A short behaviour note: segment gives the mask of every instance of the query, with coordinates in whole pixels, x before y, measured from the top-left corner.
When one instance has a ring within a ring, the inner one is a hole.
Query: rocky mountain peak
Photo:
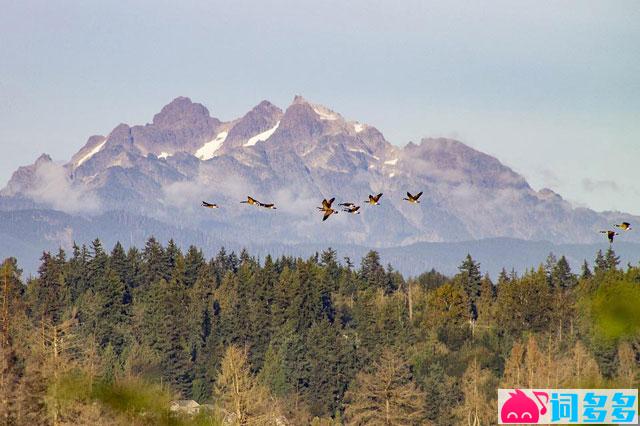
[[[252,146],[269,138],[276,130],[283,115],[282,110],[268,101],[264,100],[235,122],[229,131],[224,142],[222,152],[227,152],[232,149],[242,146]]]
[[[186,97],[178,97],[162,108],[160,112],[153,117],[153,124],[161,128],[185,128],[202,125],[201,123],[210,121],[211,119],[208,109],[201,104],[192,102],[190,98]]]
[[[49,154],[44,153],[40,155],[35,162],[35,166],[38,166],[45,163],[49,163],[53,161]]]

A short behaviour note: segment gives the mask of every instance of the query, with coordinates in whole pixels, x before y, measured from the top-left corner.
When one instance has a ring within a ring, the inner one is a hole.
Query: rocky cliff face
[[[265,100],[240,118],[225,123],[211,116],[205,107],[181,96],[167,105],[147,125],[120,124],[105,136],[94,136],[65,164],[57,164],[44,154],[32,165],[19,168],[0,194],[0,208],[4,210],[39,207],[63,211],[86,217],[111,211],[121,211],[152,218],[158,222],[208,233],[222,240],[266,244],[278,243],[357,244],[375,247],[391,247],[422,242],[456,241],[502,237],[570,243],[594,243],[604,238],[597,232],[622,219],[638,223],[638,218],[620,213],[600,213],[575,207],[550,190],[533,191],[524,178],[496,159],[451,139],[427,139],[401,147],[390,144],[375,127],[346,119],[338,113],[297,96],[284,111]],[[324,224],[315,208],[323,198],[336,196],[339,201],[363,202],[369,193],[384,193],[381,206],[363,206],[361,215],[338,214]],[[248,195],[279,205],[277,211],[264,211],[238,203]],[[402,200],[406,192],[425,192],[418,206]],[[223,208],[214,212],[199,207],[201,199],[219,203]],[[640,241],[634,232],[623,236],[629,241]]]

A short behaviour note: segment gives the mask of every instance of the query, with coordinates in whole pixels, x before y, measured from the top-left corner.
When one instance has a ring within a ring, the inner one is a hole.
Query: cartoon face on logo
[[[534,400],[530,398],[520,390],[516,388],[515,392],[509,392],[510,398],[503,404],[501,411],[501,421],[504,423],[534,423],[532,424],[538,423],[540,414],[546,414],[546,409],[545,404],[540,400],[540,396],[545,396],[548,402],[548,394],[541,392],[534,392],[534,395],[542,407],[540,410]]]

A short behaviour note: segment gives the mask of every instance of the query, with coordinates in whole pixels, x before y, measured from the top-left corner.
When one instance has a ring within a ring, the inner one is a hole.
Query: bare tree
[[[236,426],[257,425],[275,425],[280,423],[281,417],[278,401],[269,393],[267,388],[259,383],[251,374],[246,351],[231,345],[227,349],[218,374],[214,394],[218,407],[222,412],[227,422]]]
[[[425,424],[424,400],[426,396],[412,382],[409,368],[400,355],[386,348],[378,361],[374,363],[371,373],[360,372],[356,377],[355,383],[346,395],[347,404],[345,414],[345,425],[383,425],[388,426]]]

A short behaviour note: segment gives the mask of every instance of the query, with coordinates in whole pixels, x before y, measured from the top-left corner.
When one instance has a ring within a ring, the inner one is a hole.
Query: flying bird
[[[326,208],[328,209],[323,209],[324,213],[323,218],[322,220],[325,221],[333,214],[338,214],[338,211],[335,210],[331,208]]]
[[[407,197],[409,198],[403,198],[403,200],[405,200],[411,203],[420,203],[419,199],[423,193],[424,192],[420,192],[417,194],[415,196],[408,192],[407,193]]]
[[[216,209],[220,207],[217,204],[209,203],[205,201],[202,201],[202,205],[200,206],[212,209]]]
[[[600,231],[600,233],[606,234],[608,239],[610,243],[613,243],[614,239],[615,236],[620,235],[614,231],[610,230],[603,230],[605,231]]]
[[[356,206],[355,203],[350,202],[346,202],[344,203],[340,203],[339,206],[342,206],[347,208],[351,208],[355,206]]]
[[[322,210],[324,211],[331,208],[332,204],[335,200],[335,197],[329,200],[325,199],[322,200],[322,206],[320,207],[316,207],[320,210]]]
[[[245,203],[251,205],[260,206],[263,204],[258,201],[250,196],[247,196],[247,200],[243,201],[241,201],[241,203]]]
[[[632,229],[631,226],[632,225],[628,222],[622,222],[622,223],[614,225],[614,226],[619,228],[623,230],[623,231],[627,231]]]
[[[272,203],[267,204],[263,203],[259,203],[259,206],[264,208],[271,209],[277,209],[277,207]]]
[[[371,205],[379,205],[379,200],[382,196],[384,194],[380,193],[375,196],[371,195],[369,195],[369,199],[364,203],[367,203]]]
[[[360,208],[360,206],[353,205],[342,210],[345,212],[347,212],[353,214],[360,214],[360,212],[358,211]]]

